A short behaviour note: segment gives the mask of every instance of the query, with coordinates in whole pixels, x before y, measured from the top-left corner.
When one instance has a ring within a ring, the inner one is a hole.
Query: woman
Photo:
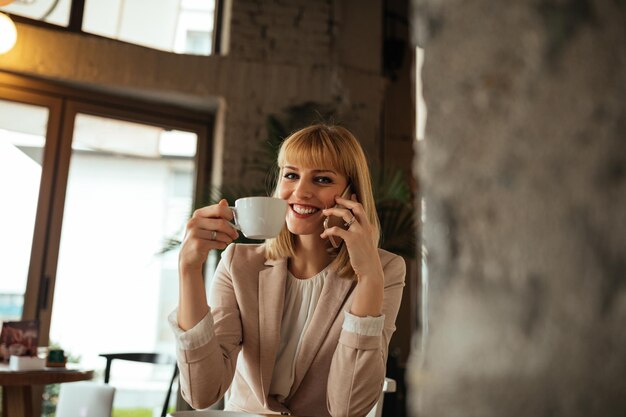
[[[378,248],[379,228],[366,158],[358,142],[348,130],[337,126],[315,125],[296,132],[283,142],[278,156],[279,178],[274,195],[288,202],[286,225],[278,236],[260,245],[229,244],[239,236],[230,223],[232,213],[226,201],[196,210],[188,223],[179,258],[180,286],[179,308],[169,318],[177,338],[177,353],[183,397],[195,408],[205,408],[217,401],[230,389],[226,409],[258,413],[278,413],[305,416],[365,416],[376,403],[382,390],[389,341],[393,333],[404,284],[405,266],[402,258]],[[215,273],[208,304],[202,278],[203,265],[210,250],[225,250]],[[344,228],[335,226],[325,230],[323,223],[328,216],[339,216],[345,223]],[[351,198],[340,198],[346,189]]]

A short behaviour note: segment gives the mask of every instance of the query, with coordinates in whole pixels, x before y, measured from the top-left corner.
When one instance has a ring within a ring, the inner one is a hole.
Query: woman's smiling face
[[[336,204],[335,197],[340,196],[348,184],[348,179],[343,175],[330,168],[324,167],[313,167],[291,164],[287,163],[281,170],[281,176],[277,191],[277,196],[287,201],[289,206],[286,218],[288,230],[295,235],[321,234],[323,230],[323,222],[325,217],[322,213],[323,209],[332,207]]]

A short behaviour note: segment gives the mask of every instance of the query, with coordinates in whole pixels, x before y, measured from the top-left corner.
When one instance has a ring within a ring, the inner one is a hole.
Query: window
[[[190,30],[186,32],[184,52],[192,54],[201,55],[209,55],[211,46],[210,43],[210,32],[207,32]]]
[[[3,259],[0,274],[8,279],[0,279],[0,321],[19,320],[23,315],[24,298],[27,288],[28,275],[40,192],[43,162],[44,158],[43,151],[46,144],[46,134],[51,116],[50,107],[54,106],[38,97],[27,97],[30,103],[19,102],[0,99],[0,197],[2,201],[0,212],[0,229],[3,237],[0,241],[0,253]]]
[[[0,228],[3,232],[0,248],[3,262],[0,268],[6,280],[0,279],[0,320],[40,319],[40,344],[57,343],[86,367],[102,371],[105,362],[97,354],[132,350],[174,353],[174,341],[165,319],[176,304],[177,270],[176,252],[159,255],[168,238],[179,237],[193,207],[198,204],[209,182],[209,137],[214,115],[152,103],[135,102],[126,98],[107,97],[50,85],[0,73]],[[116,372],[116,409],[135,407],[151,408],[160,403],[172,369],[138,369],[120,364]],[[151,396],[155,391],[159,393],[154,403]]]
[[[197,55],[209,55],[215,52],[213,48],[217,8],[222,3],[218,0],[15,0],[10,4],[0,8],[1,11],[73,30],[97,35],[164,51]]]
[[[98,354],[114,352],[160,352],[174,354],[174,339],[165,318],[177,305],[176,252],[159,254],[166,238],[179,235],[192,210],[197,134],[175,130],[167,131],[158,126],[80,113],[75,118],[54,293],[50,334],[50,340],[80,359],[81,366],[91,369],[101,369],[105,361]],[[116,410],[137,407],[151,409],[160,406],[172,367],[157,368],[121,362],[115,365]],[[167,143],[168,154],[164,154],[164,137]]]
[[[10,4],[0,8],[4,12],[60,26],[68,27],[70,18],[70,12],[72,0],[15,0]]]

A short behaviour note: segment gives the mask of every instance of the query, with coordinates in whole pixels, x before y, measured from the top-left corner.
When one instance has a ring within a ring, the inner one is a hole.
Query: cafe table
[[[0,364],[0,386],[2,386],[2,413],[3,417],[33,417],[32,391],[32,387],[53,384],[89,380],[93,378],[94,371],[67,367],[57,368],[58,367],[33,370],[11,370],[7,364]]]

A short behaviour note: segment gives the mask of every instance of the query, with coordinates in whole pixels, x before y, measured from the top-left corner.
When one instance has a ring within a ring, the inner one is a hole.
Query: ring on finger
[[[211,234],[210,240],[211,240],[215,241],[217,236],[217,231],[213,230],[212,229]]]
[[[345,225],[345,227],[349,228],[356,220],[355,216],[353,215],[351,219],[343,225]]]

